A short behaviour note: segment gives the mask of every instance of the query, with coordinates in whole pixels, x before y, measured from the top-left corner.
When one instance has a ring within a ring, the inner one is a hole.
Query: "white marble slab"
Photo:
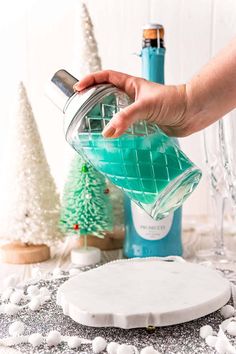
[[[147,259],[117,260],[83,273],[67,281],[59,288],[57,296],[57,303],[62,306],[63,312],[77,322],[87,326],[131,328],[153,326],[167,326],[190,321],[211,313],[225,305],[231,297],[230,283],[216,271],[197,264],[176,261],[170,262],[164,261],[157,258],[149,258]]]

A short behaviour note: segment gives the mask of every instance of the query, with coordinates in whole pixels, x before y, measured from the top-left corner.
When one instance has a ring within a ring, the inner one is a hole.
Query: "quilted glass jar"
[[[65,117],[64,122],[65,136],[68,143],[80,154],[113,183],[123,190],[134,202],[142,208],[155,220],[162,219],[182,205],[185,200],[193,191],[198,184],[201,177],[201,172],[187,157],[180,149],[173,138],[168,137],[157,125],[148,123],[144,120],[133,124],[120,138],[104,138],[102,134],[103,129],[109,122],[113,115],[121,110],[131,103],[130,99],[126,94],[110,84],[101,84],[89,88],[80,93],[74,93],[67,101],[63,109]]]

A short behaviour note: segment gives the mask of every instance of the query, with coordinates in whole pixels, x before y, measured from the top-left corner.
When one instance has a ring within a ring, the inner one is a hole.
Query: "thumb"
[[[112,138],[116,138],[123,134],[133,123],[139,120],[143,120],[147,114],[146,110],[142,104],[140,102],[136,101],[130,105],[126,108],[122,110],[118,113],[114,115],[114,116],[106,126],[103,131],[103,136],[106,137]]]

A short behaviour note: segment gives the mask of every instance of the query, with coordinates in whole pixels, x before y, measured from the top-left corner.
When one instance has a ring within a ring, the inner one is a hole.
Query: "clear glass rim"
[[[146,210],[147,213],[155,220],[160,220],[168,216],[172,212],[181,207],[184,202],[192,193],[197,186],[202,176],[202,172],[199,168],[195,166],[191,166],[185,171],[171,182],[168,185],[160,194],[156,202],[151,211]],[[165,206],[171,203],[169,201],[179,192],[179,197],[177,202],[170,208],[168,208]],[[180,194],[181,187],[185,186],[185,191]],[[142,203],[141,207],[145,210],[144,206]]]

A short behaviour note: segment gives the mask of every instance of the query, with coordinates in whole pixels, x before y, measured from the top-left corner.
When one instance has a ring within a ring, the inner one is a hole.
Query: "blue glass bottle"
[[[158,256],[162,257],[166,256],[175,255],[181,256],[183,252],[181,239],[182,227],[182,208],[180,208],[166,218],[159,221],[155,221],[133,202],[127,197],[125,197],[125,229],[126,233],[124,245],[124,255],[129,258],[138,257],[143,257]],[[160,25],[146,25],[143,32],[144,35],[142,53],[141,51],[142,65],[142,76],[148,80],[159,83],[164,83],[164,61],[165,57],[164,36],[164,28]]]

